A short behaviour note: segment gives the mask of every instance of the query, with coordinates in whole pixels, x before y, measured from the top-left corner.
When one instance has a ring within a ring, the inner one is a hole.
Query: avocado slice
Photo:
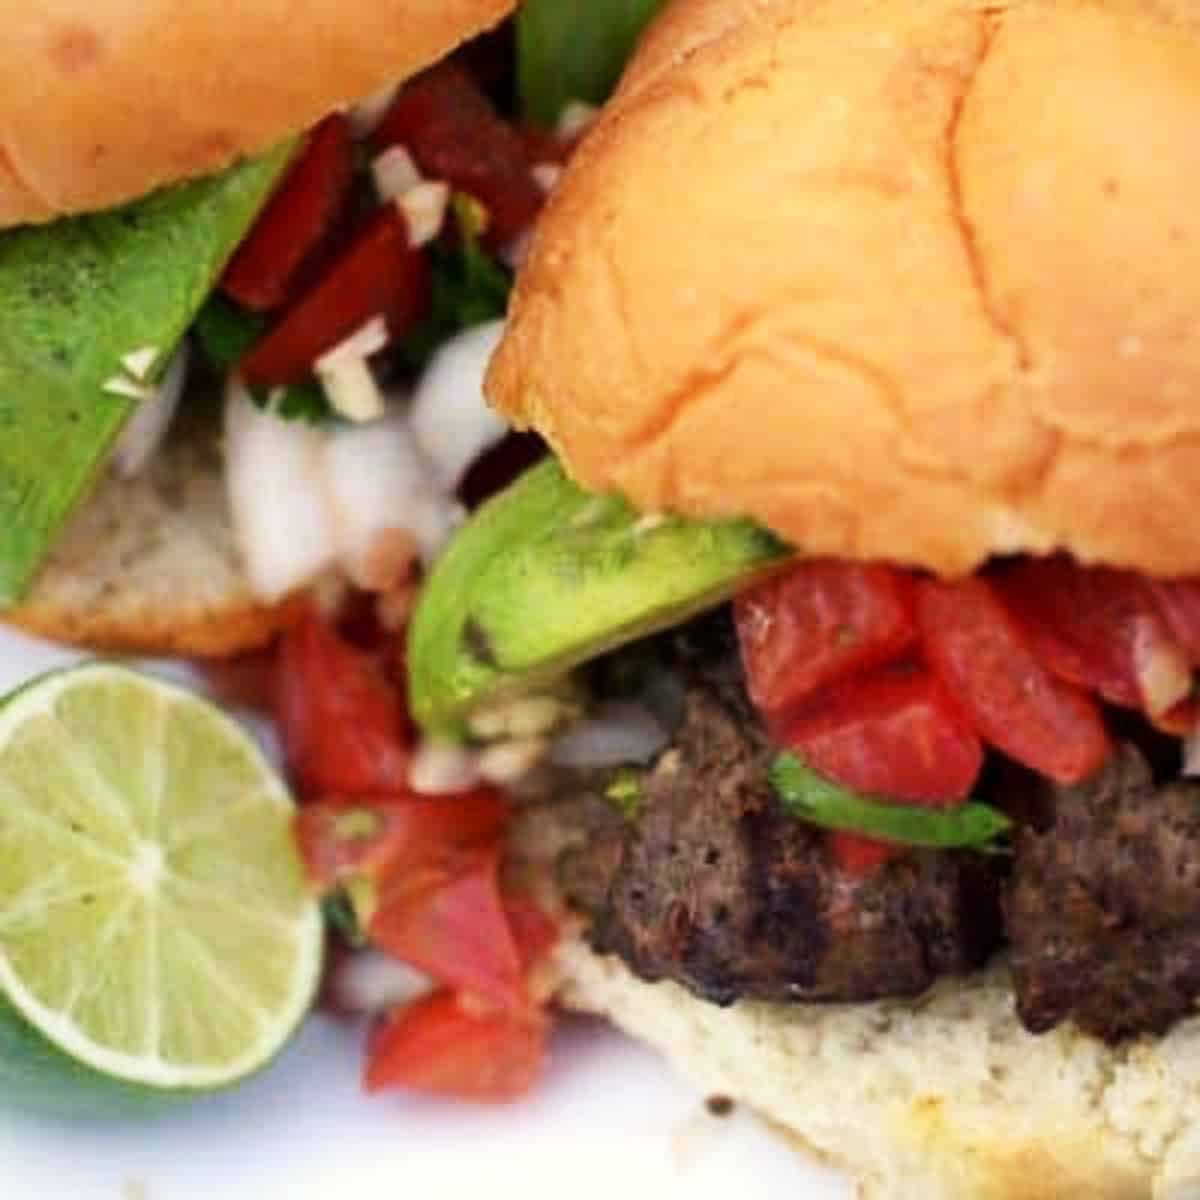
[[[164,366],[289,161],[292,145],[287,144],[214,177],[170,188],[118,209],[0,233],[0,524],[0,606],[18,600],[70,510],[96,476],[136,399],[115,393],[105,384],[129,374],[121,359],[132,352],[154,347],[158,370]]]
[[[485,700],[526,689],[624,643],[677,623],[728,598],[750,576],[789,555],[788,548],[767,531],[749,521],[694,522],[672,517],[642,517],[620,496],[588,494],[569,481],[556,461],[539,464],[482,507],[455,536],[427,579],[409,629],[408,664],[411,712],[422,727],[441,736],[461,736],[464,715]]]

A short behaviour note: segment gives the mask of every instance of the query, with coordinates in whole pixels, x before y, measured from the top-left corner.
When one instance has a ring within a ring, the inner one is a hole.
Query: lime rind
[[[39,677],[0,707],[0,1086],[18,1102],[72,1111],[145,1111],[168,1097],[226,1088],[255,1072],[276,1056],[309,1010],[321,975],[322,927],[319,907],[307,892],[289,832],[293,801],[260,749],[233,720],[184,689],[104,662]]]

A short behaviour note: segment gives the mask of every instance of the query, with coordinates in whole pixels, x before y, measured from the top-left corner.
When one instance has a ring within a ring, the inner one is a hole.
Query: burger
[[[397,592],[454,523],[461,468],[504,430],[472,397],[507,297],[510,269],[569,139],[534,129],[525,116],[545,99],[547,47],[525,50],[518,98],[509,0],[397,1],[356,9],[251,3],[232,22],[222,7],[21,5],[0,54],[5,120],[0,176],[0,599],[8,619],[42,635],[109,649],[225,656],[263,644],[295,615],[298,598],[332,576],[378,593]],[[434,380],[424,381],[437,350],[465,334]],[[447,444],[447,427],[474,450]]]
[[[411,710],[427,734],[509,763],[526,812],[516,854],[544,879],[575,934],[556,954],[562,997],[654,1044],[707,1089],[750,1104],[879,1197],[1183,1197],[1200,1189],[1200,829],[1195,672],[1200,654],[1200,219],[1187,182],[1200,173],[1200,10],[1183,0],[1045,0],[983,5],[964,0],[674,0],[660,17],[552,196],[525,260],[487,389],[499,412],[542,435],[556,453],[480,509],[456,534],[426,583],[408,637]]]

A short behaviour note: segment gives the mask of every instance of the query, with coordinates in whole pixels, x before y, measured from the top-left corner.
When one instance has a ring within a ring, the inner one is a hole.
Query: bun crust
[[[304,597],[298,595],[274,605],[263,604],[253,594],[243,570],[229,517],[222,459],[215,430],[192,428],[174,431],[169,443],[134,480],[108,475],[72,517],[21,605],[3,612],[3,620],[48,639],[106,652],[224,658],[261,648],[305,611]]]
[[[1067,1028],[1036,1038],[1021,1029],[1013,1013],[1011,986],[1002,967],[941,985],[918,1001],[791,1007],[741,1004],[725,1009],[699,1001],[671,983],[650,985],[635,979],[616,959],[597,957],[578,940],[561,945],[556,958],[561,998],[572,1008],[600,1014],[665,1054],[676,1068],[709,1093],[727,1095],[755,1109],[795,1138],[804,1149],[852,1173],[863,1200],[1181,1200],[1200,1194],[1200,1019],[1179,1024],[1165,1039],[1139,1041],[1115,1050]]]
[[[899,561],[948,574],[967,572],[991,555],[1066,549],[1079,558],[1166,575],[1200,573],[1200,206],[1185,181],[1200,175],[1200,6],[1189,0],[676,0],[646,38],[618,93],[552,197],[517,288],[508,335],[492,365],[489,395],[505,414],[544,433],[575,477],[588,488],[622,490],[643,510],[754,517],[807,553]]]
[[[0,227],[114,205],[179,179],[211,172],[307,127],[341,104],[353,102],[433,62],[462,40],[494,24],[513,8],[514,0],[228,0],[22,0],[6,9],[0,64]]]

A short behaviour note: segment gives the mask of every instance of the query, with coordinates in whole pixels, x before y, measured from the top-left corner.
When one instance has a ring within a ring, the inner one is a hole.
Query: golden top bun
[[[1067,549],[1079,558],[1169,575],[1200,572],[1200,208],[1200,3],[1177,0],[676,0],[646,38],[618,93],[553,196],[518,285],[507,338],[494,361],[488,388],[500,410],[545,434],[582,485],[623,491],[643,510],[755,517],[807,553],[896,560],[945,573],[967,572],[990,555]]]
[[[0,227],[111,206],[170,182],[213,171],[307,127],[338,106],[359,99],[430,64],[462,40],[501,20],[515,0],[63,0],[23,0],[6,8],[0,64]]]

